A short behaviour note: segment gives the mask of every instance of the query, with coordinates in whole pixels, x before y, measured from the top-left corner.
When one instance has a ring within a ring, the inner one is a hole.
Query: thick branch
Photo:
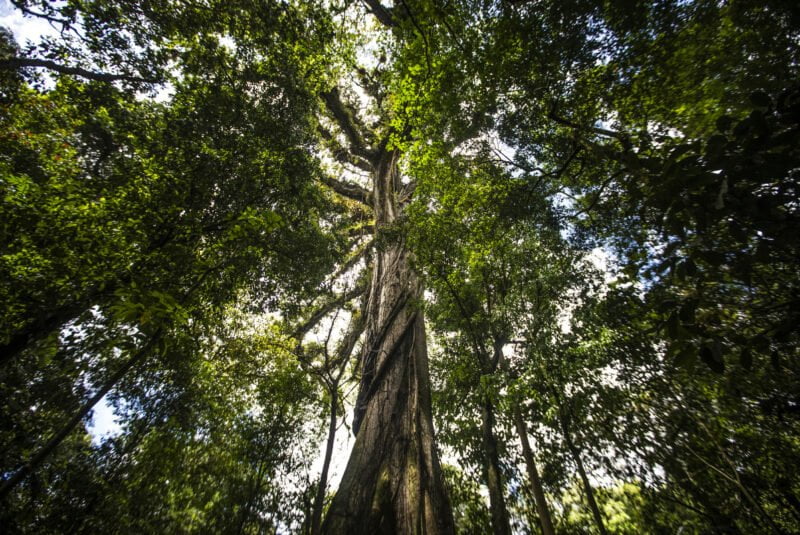
[[[357,343],[366,329],[366,314],[364,313],[366,302],[366,295],[363,295],[360,310],[352,315],[348,329],[338,344],[336,351],[335,364],[337,368],[335,377],[331,377],[334,384],[338,384],[346,368],[346,365],[350,359]]]
[[[618,140],[627,148],[629,149],[630,141],[627,135],[623,133],[602,128],[593,126],[584,127],[557,115],[554,110],[549,113],[549,118],[559,124],[578,130],[586,130],[605,137],[610,137]]]
[[[380,23],[388,27],[395,27],[397,24],[392,15],[392,9],[384,6],[377,0],[362,0],[368,7],[369,11],[377,18]]]
[[[158,83],[158,80],[152,79],[147,79],[139,77],[122,74],[116,74],[92,71],[78,67],[73,67],[60,64],[50,60],[31,58],[14,57],[0,61],[0,69],[10,70],[25,67],[34,67],[45,68],[63,74],[74,75],[93,80],[107,82],[120,81],[124,81],[146,83]]]
[[[339,295],[322,305],[313,312],[309,318],[297,327],[292,334],[294,338],[299,340],[303,337],[329,313],[336,308],[357,297],[367,290],[364,284],[360,284],[351,290]]]
[[[350,144],[350,150],[355,155],[371,162],[375,160],[375,154],[367,146],[362,135],[361,128],[357,123],[352,111],[347,108],[341,98],[338,88],[334,88],[321,94],[326,106],[347,138]]]
[[[350,183],[341,181],[323,174],[321,181],[337,193],[352,200],[357,201],[369,207],[372,207],[372,193],[363,187]]]
[[[374,172],[374,168],[370,162],[350,152],[350,151],[338,144],[332,134],[325,129],[320,127],[320,131],[323,138],[328,143],[328,147],[335,160],[343,164],[348,164],[368,173]]]

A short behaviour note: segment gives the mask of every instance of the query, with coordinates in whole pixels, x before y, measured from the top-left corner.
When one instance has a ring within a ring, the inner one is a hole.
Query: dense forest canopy
[[[35,41],[0,29],[0,523],[6,533],[529,533],[558,534],[800,533],[800,191],[800,9],[792,0],[328,0],[10,0],[2,5],[1,20],[47,28]],[[102,436],[92,424],[97,409],[113,411],[117,429]]]

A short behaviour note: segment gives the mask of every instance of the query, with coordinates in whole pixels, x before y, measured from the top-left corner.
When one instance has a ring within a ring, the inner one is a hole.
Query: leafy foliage
[[[384,284],[379,258],[394,247],[406,251],[425,293],[412,306],[428,320],[434,414],[444,470],[458,532],[539,532],[548,508],[558,533],[795,533],[800,516],[798,400],[798,192],[800,101],[797,79],[800,14],[792,1],[556,1],[406,0],[399,2],[139,2],[14,0],[15,13],[50,24],[58,31],[36,43],[17,44],[9,30],[0,32],[0,454],[4,528],[10,532],[319,532],[311,518],[324,502],[326,483],[312,468],[328,417],[331,442],[365,365],[350,354],[369,355],[370,325],[378,325],[367,281]],[[103,440],[90,433],[91,410],[100,399],[115,412],[121,430]],[[379,218],[378,186],[391,188],[392,218]],[[376,178],[387,154],[399,173],[384,185]]]

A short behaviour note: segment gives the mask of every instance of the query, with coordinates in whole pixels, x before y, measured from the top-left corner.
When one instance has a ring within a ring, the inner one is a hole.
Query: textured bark
[[[366,338],[361,359],[362,378],[354,416],[355,443],[340,485],[323,524],[322,532],[328,534],[420,533],[433,534],[454,534],[453,520],[434,443],[425,329],[423,317],[415,308],[415,302],[422,297],[422,289],[409,264],[409,255],[402,243],[392,243],[377,251],[375,256],[367,312]],[[379,155],[373,178],[373,197],[377,231],[396,220],[400,212],[396,194],[399,188],[396,151],[383,151]]]
[[[493,431],[494,423],[494,414],[492,404],[486,401],[481,408],[482,445],[483,449],[485,477],[489,492],[492,529],[495,535],[510,535],[511,531],[504,496],[504,489],[500,467],[497,441]]]
[[[515,426],[521,442],[527,470],[543,535],[554,535],[555,532],[549,510],[545,498],[544,492],[527,434],[527,427],[520,412],[519,407],[515,406],[513,410],[514,414]]]

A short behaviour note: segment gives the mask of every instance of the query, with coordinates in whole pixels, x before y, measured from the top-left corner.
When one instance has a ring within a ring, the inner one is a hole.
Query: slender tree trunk
[[[163,330],[159,329],[144,346],[134,353],[122,367],[118,369],[96,394],[82,406],[80,410],[40,449],[21,467],[12,475],[0,485],[0,500],[4,499],[14,488],[36,470],[39,465],[72,433],[77,426],[95,406],[131,369],[145,359],[154,345],[161,337]]]
[[[489,492],[492,527],[494,535],[510,535],[511,531],[505,501],[503,484],[496,438],[493,431],[494,423],[494,413],[492,404],[487,400],[481,408],[482,434],[482,444],[483,448],[485,477]]]
[[[521,442],[524,457],[538,515],[543,535],[555,535],[552,520],[545,498],[544,492],[528,437],[527,427],[520,411],[519,407],[515,405],[513,409],[513,415],[515,422],[515,426]]]
[[[589,480],[579,451],[568,438],[568,447],[571,456],[575,462],[582,482],[588,503],[598,529],[602,535],[607,535],[607,533],[602,516],[601,512],[596,501],[593,488]]]
[[[607,535],[607,533],[601,513],[596,501],[593,488],[589,480],[579,451],[572,440],[568,423],[562,409],[561,420],[562,430],[567,447],[573,460],[576,464],[585,492],[587,501],[599,531],[603,535]]]
[[[354,416],[355,443],[341,482],[322,527],[322,532],[328,534],[409,534],[413,533],[454,534],[454,523],[434,442],[425,326],[423,318],[413,303],[422,298],[422,288],[410,265],[409,255],[402,243],[393,242],[376,252],[368,304],[366,338],[361,359],[362,378]],[[397,166],[398,152],[382,149],[377,158],[373,178],[373,198],[377,233],[396,220],[401,208],[396,201],[400,185]]]
[[[311,531],[312,535],[318,535],[321,530],[321,522],[328,475],[336,434],[338,394],[338,385],[334,384],[330,392],[331,397],[330,410],[329,430],[327,439],[326,450],[318,487],[313,506],[312,513]]]
[[[247,500],[241,510],[239,518],[237,533],[241,535],[243,534],[249,517],[255,501],[258,499],[263,483],[266,462],[262,460],[259,462],[257,472],[249,491]]]

